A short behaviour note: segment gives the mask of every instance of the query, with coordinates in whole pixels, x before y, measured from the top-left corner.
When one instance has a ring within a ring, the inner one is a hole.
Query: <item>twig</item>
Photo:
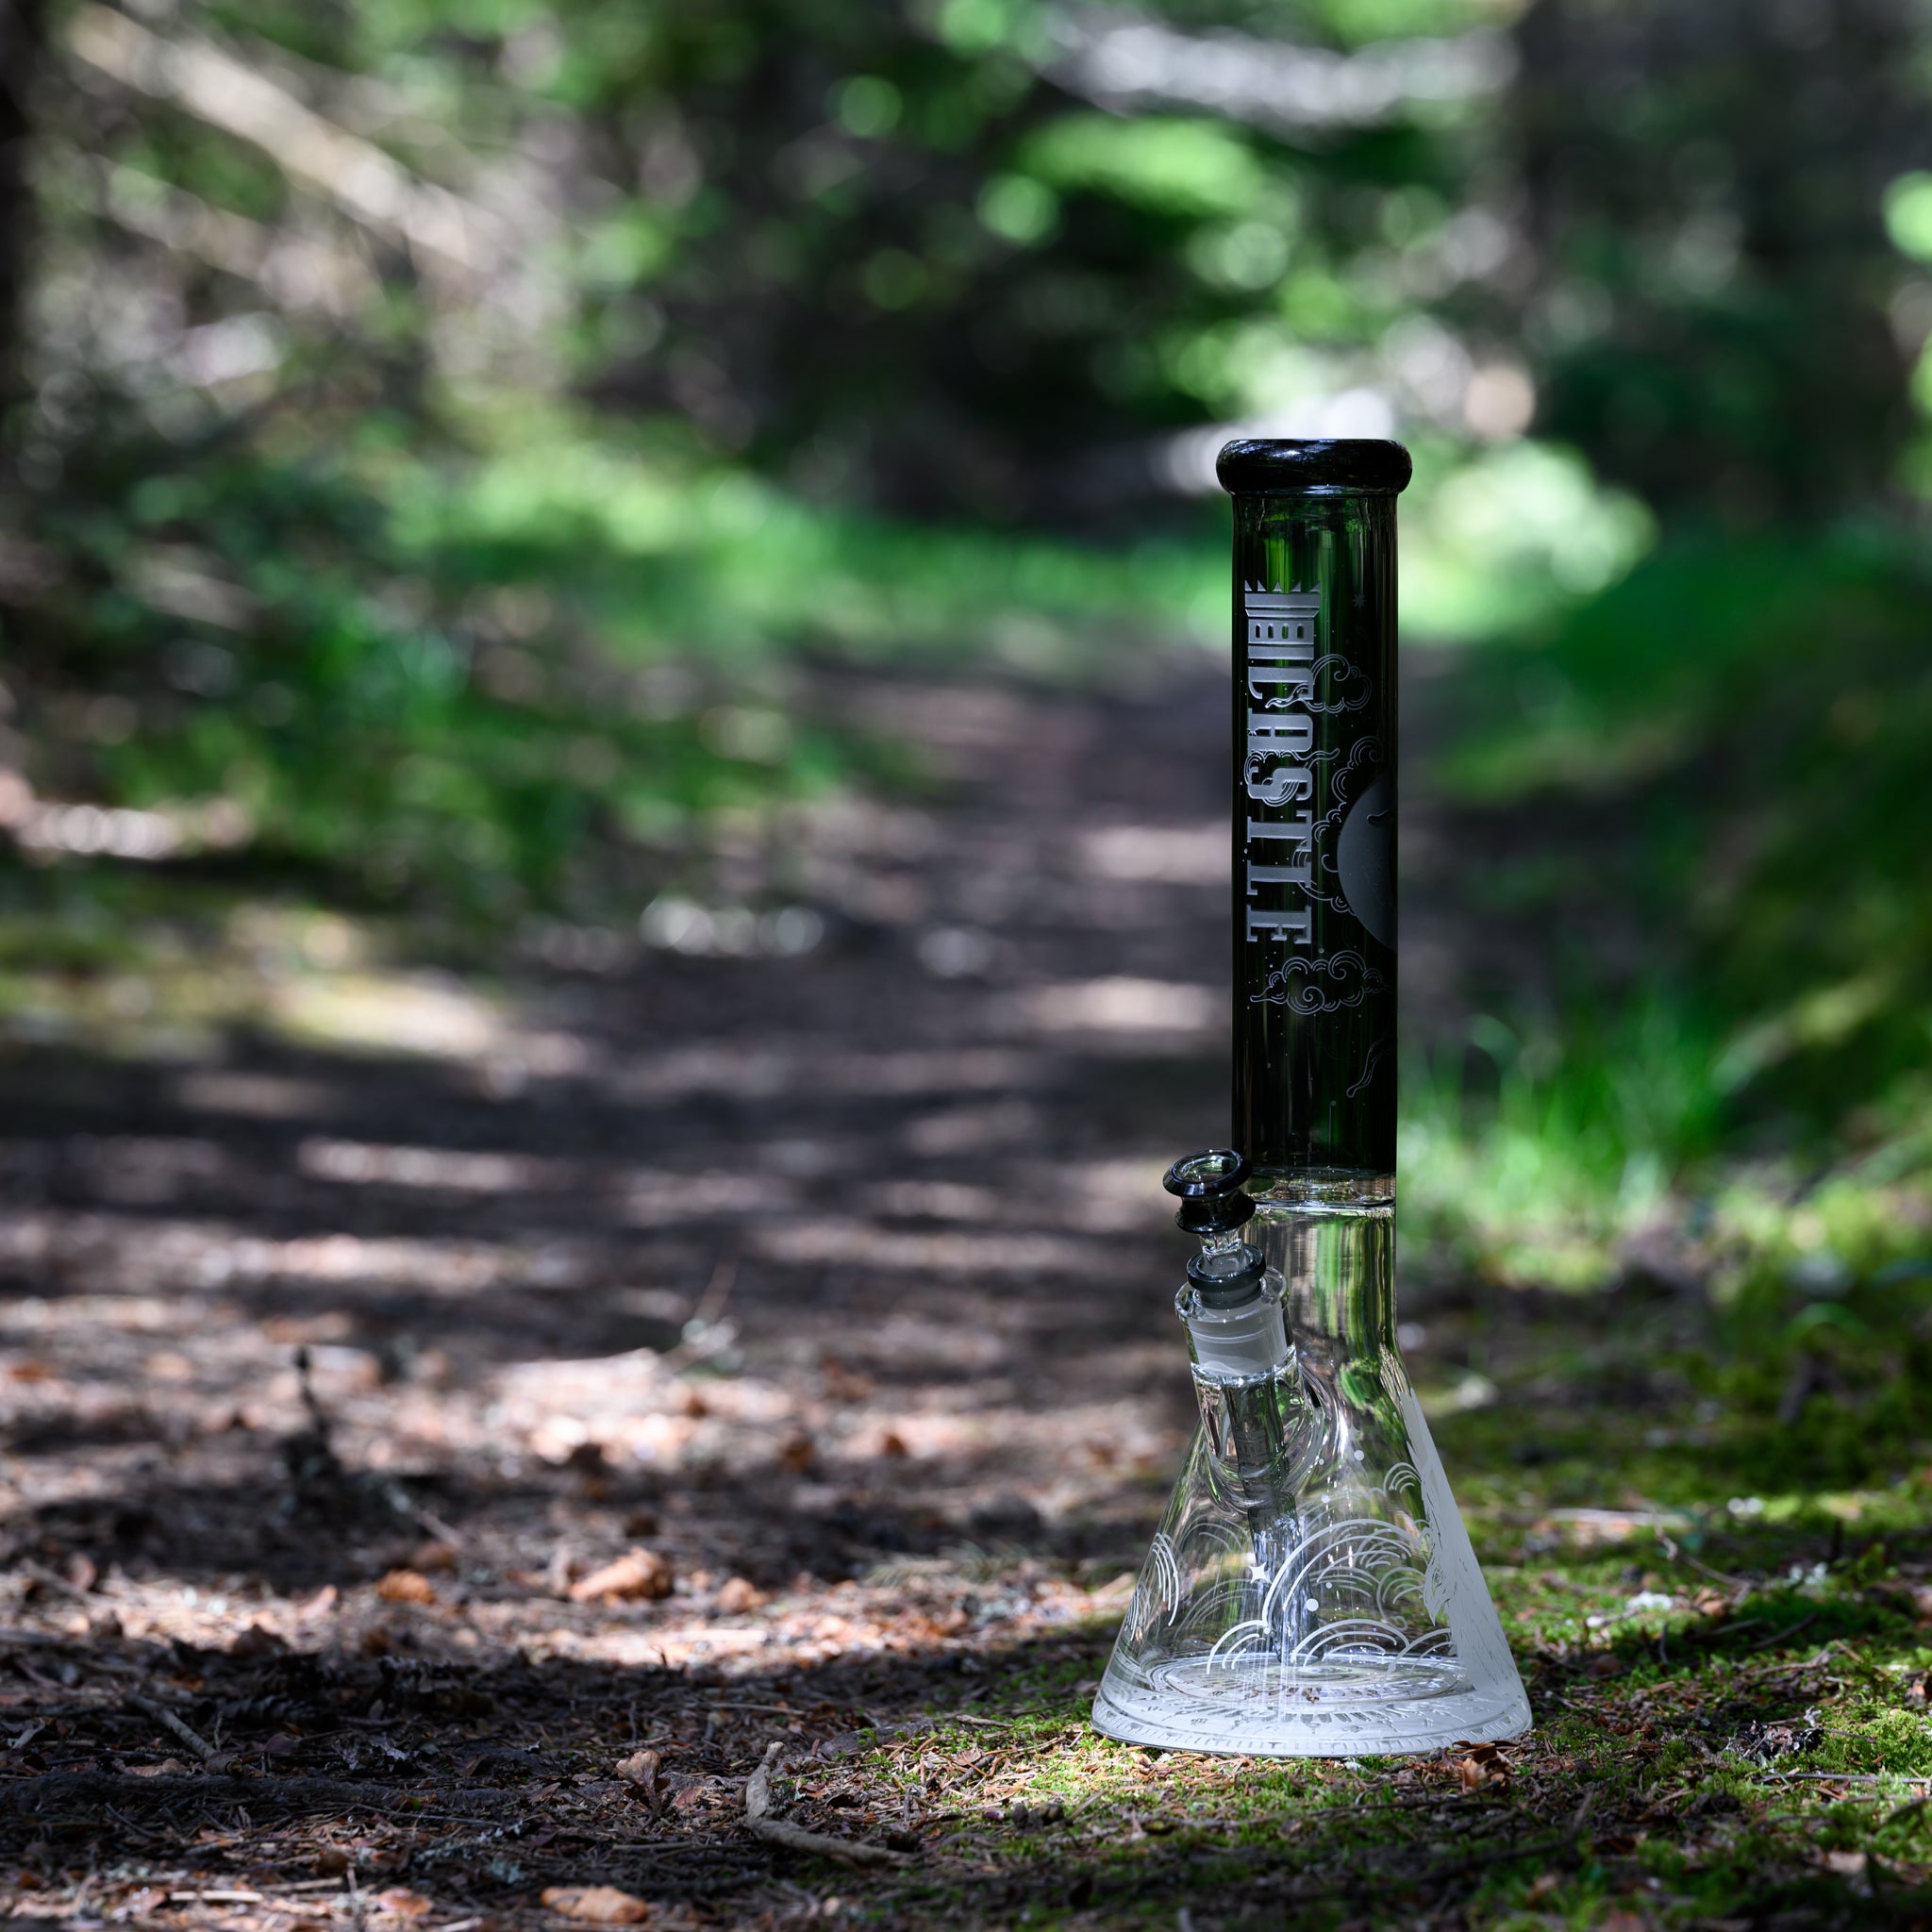
[[[447,1522],[426,1507],[409,1500],[405,1492],[407,1511],[427,1532],[454,1551],[460,1552],[466,1547],[466,1541],[462,1534]]]
[[[1777,1645],[1815,1621],[1822,1612],[1815,1610],[1772,1637],[1747,1647],[1746,1654],[1753,1654]]]
[[[189,1749],[205,1765],[212,1765],[223,1755],[177,1716],[163,1706],[144,1697],[129,1693],[126,1700],[128,1704],[151,1718]]]
[[[860,1840],[846,1840],[820,1834],[772,1817],[770,1780],[774,1762],[784,1747],[781,1740],[771,1740],[761,1761],[747,1782],[744,1796],[745,1823],[752,1833],[767,1841],[809,1854],[836,1858],[854,1864],[902,1865],[910,1862],[906,1854]]]
[[[1658,1540],[1672,1560],[1685,1564],[1715,1581],[1723,1583],[1735,1589],[1747,1590],[1754,1587],[1750,1580],[1713,1568],[1689,1553],[1682,1551],[1669,1535],[1659,1529]]]
[[[69,25],[69,49],[85,63],[150,96],[167,99],[188,113],[266,152],[290,177],[321,190],[341,211],[363,227],[408,243],[415,253],[471,275],[489,270],[511,245],[501,221],[479,206],[407,171],[383,149],[316,113],[257,68],[243,63],[216,44],[182,34],[157,35],[126,16],[97,5],[78,8]]]
[[[1755,1682],[1799,1674],[1821,1666],[1840,1645],[1842,1640],[1833,1640],[1810,1658],[1790,1663],[1774,1662],[1735,1673],[1731,1683]],[[1779,1640],[1774,1639],[1751,1648],[1761,1649]]]
[[[21,1561],[17,1566],[21,1574],[42,1587],[51,1589],[81,1604],[93,1605],[108,1601],[89,1588],[75,1584],[46,1566],[29,1559]]]
[[[736,1254],[724,1254],[718,1258],[708,1285],[684,1324],[684,1339],[661,1357],[663,1366],[681,1369],[715,1351],[715,1344],[708,1340],[729,1300],[739,1265]]]

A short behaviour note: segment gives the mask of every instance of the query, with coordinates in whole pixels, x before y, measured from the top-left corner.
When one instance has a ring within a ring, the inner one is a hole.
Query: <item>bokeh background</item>
[[[1817,1345],[1850,1346],[1857,1286],[1923,1247],[1928,988],[1926,658],[1932,219],[1924,21],[1895,0],[1598,6],[1580,0],[1339,0],[1117,8],[989,0],[886,5],[142,5],[7,9],[0,338],[7,400],[0,1034],[109,1052],[184,1051],[265,1011],[242,933],[277,908],[333,908],[387,956],[646,972],[652,956],[808,955],[850,924],[762,869],[720,880],[719,841],[772,847],[793,803],[930,786],[916,738],[856,717],[836,694],[852,666],[1101,691],[1224,650],[1216,444],[1230,432],[1402,436],[1418,459],[1404,514],[1405,638],[1419,687],[1409,779],[1464,814],[1407,866],[1413,904],[1452,874],[1460,913],[1410,974],[1409,1243],[1500,1279],[1600,1286],[1634,1231],[1690,1219],[1733,1281],[1811,1282]],[[924,934],[927,953],[971,966],[979,941]]]
[[[1316,1807],[1241,1877],[1279,1907],[1356,1827],[1314,1781],[1151,1768],[1092,1739],[1080,1716],[1191,1424],[1160,1170],[1225,1133],[1226,515],[1211,459],[1230,434],[1402,437],[1417,466],[1404,502],[1402,1341],[1540,1708],[1523,1801],[1572,1847],[1596,1804],[1597,1863],[1539,1867],[1428,1850],[1431,1812],[1376,1814],[1455,1895],[1607,1910],[1650,1832],[1691,1914],[1816,1882],[1858,1924],[1866,1849],[1926,1875],[1924,1802],[1828,1824],[1768,1762],[1923,1774],[1932,1480],[1932,14],[1899,0],[0,0],[0,1599],[35,1716],[8,1757],[41,1821],[22,1855],[46,1910],[160,1909],[138,1886],[307,1874],[414,1873],[392,1914],[516,1912],[586,1876],[784,1922],[816,1902],[741,1830],[741,1786],[772,1730],[826,1745],[995,1692],[1000,1712],[802,1812],[937,1857],[964,1819],[994,1863],[930,1924],[999,1923],[1048,1893],[1172,1915],[1208,1871],[1146,1805]],[[474,1857],[435,1822],[345,1823],[392,1762],[528,1793],[543,1836]],[[191,1836],[207,1793],[122,1690],[134,1680],[256,1762],[255,1828]],[[109,1766],[119,1807],[175,1820],[139,1850],[43,1794]],[[649,1815],[608,1768],[622,1736],[669,1779]],[[1495,1795],[1510,1774],[1470,1758],[1446,1787]]]

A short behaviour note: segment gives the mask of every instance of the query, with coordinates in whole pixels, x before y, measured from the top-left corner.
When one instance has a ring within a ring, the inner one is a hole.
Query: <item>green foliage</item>
[[[888,526],[863,515],[813,512],[742,475],[603,439],[570,421],[525,417],[510,448],[424,459],[375,433],[328,458],[280,447],[273,434],[170,471],[152,445],[116,451],[90,474],[86,512],[58,508],[32,530],[78,585],[41,601],[19,625],[20,661],[52,674],[32,694],[38,729],[28,774],[43,792],[97,794],[144,808],[221,795],[246,812],[257,865],[291,864],[378,900],[414,894],[497,922],[542,906],[597,908],[627,876],[601,874],[614,848],[663,840],[692,814],[761,807],[858,777],[916,780],[902,758],[795,704],[789,653],[1002,651],[1037,672],[1064,673],[1107,642],[1183,621],[1197,586],[1189,547],[1148,545],[1124,561],[1059,543]]]
[[[1923,644],[1932,589],[1917,546],[1870,530],[1807,542],[1679,541],[1564,622],[1540,647],[1510,658],[1511,677],[1491,680],[1489,730],[1462,746],[1448,769],[1467,796],[1494,800],[1569,792],[1595,799],[1635,824],[1613,884],[1658,911],[1652,952],[1659,965],[1694,973],[1721,1038],[1702,1077],[1736,1124],[1845,1129],[1867,1145],[1908,1127],[1927,1075],[1932,912],[1922,891],[1924,746],[1932,728],[1932,678]]]
[[[1208,520],[1160,499],[1148,453],[1169,428],[1327,380],[1327,355],[1362,352],[1402,302],[1355,275],[1359,217],[1395,192],[1441,208],[1460,167],[1441,114],[1392,163],[1392,126],[1344,133],[1315,157],[1257,127],[1188,112],[1104,113],[1058,82],[1053,22],[1039,6],[960,0],[908,15],[758,0],[703,9],[441,0],[325,10],[207,3],[167,17],[91,15],[43,78],[36,402],[11,425],[25,576],[1,593],[25,774],[45,798],[175,809],[219,798],[245,815],[255,866],[296,865],[356,892],[455,903],[486,919],[586,901],[697,812],[747,808],[904,765],[801,706],[796,654],[983,650],[1051,674],[1200,622],[1218,604]],[[1339,45],[1460,15],[1310,11],[1302,29]],[[1239,7],[1182,9],[1184,29],[1274,30]],[[235,69],[260,92],[236,119]]]
[[[1467,1049],[1417,1063],[1405,1082],[1405,1233],[1411,1268],[1525,1287],[1594,1288],[1656,1267],[1715,1296],[1724,1319],[1681,1370],[1739,1428],[1724,1458],[1739,1490],[1865,1480],[1914,1452],[1932,1360],[1924,1233],[1932,1157],[1924,1107],[1932,1083],[1932,937],[1922,890],[1924,746],[1932,720],[1924,636],[1932,593],[1916,546],[1872,527],[1801,542],[1683,536],[1528,640],[1467,659],[1459,703],[1470,720],[1443,772],[1472,813],[1465,838],[1541,813],[1554,830],[1488,874],[1484,915],[1500,925],[1534,924],[1549,964],[1542,1004],[1520,988],[1468,1028]],[[1569,936],[1611,931],[1609,958]],[[1643,1476],[1649,1494],[1674,1493],[1659,1470]],[[1573,1445],[1583,1488],[1593,1449]]]
[[[1022,145],[1019,158],[1025,170],[1060,192],[1083,191],[1178,219],[1241,215],[1254,211],[1270,183],[1251,142],[1218,122],[1155,117],[1130,121],[1091,113],[1064,115],[1049,123]],[[1290,195],[1282,211],[1291,216],[1294,203]]]
[[[711,7],[440,0],[330,8],[198,3],[116,16],[126,58],[103,67],[71,20],[37,92],[38,293],[27,329],[35,394],[12,423],[0,604],[11,713],[2,752],[45,800],[131,807],[247,828],[227,875],[483,920],[634,910],[695,822],[849,783],[920,784],[907,759],[813,706],[811,663],[863,656],[940,664],[980,653],[1036,675],[1090,676],[1162,640],[1222,633],[1219,517],[1175,497],[1225,417],[1317,423],[1340,396],[1386,398],[1418,454],[1403,557],[1410,639],[1470,646],[1441,679],[1457,805],[1476,828],[1548,827],[1467,874],[1483,919],[1540,950],[1541,983],[1467,988],[1484,1020],[1411,1074],[1408,1239],[1421,1259],[1500,1281],[1600,1285],[1641,1229],[1677,1214],[1715,1230],[1713,1271],[1741,1307],[1807,1266],[1863,1281],[1909,1259],[1932,1144],[1932,917],[1922,887],[1930,579],[1890,489],[1932,466],[1924,426],[1927,181],[1910,134],[1916,28],[1860,0],[1822,43],[1789,9],[1488,6],[1474,0],[1171,0],[1137,23],[1174,51],[1303,59],[1323,107],[1384,89],[1357,117],[1294,119],[1286,91],[1211,101],[1173,58],[1124,92],[1079,47],[1132,22],[1022,0],[942,0],[904,10],[739,0]],[[1855,1376],[1854,1300],[1739,1328],[1740,1397],[1762,1408],[1806,1354]],[[307,146],[233,119],[226,61],[248,68]],[[146,88],[169,49],[208,84]],[[1444,79],[1474,48],[1493,78],[1460,92]]]
[[[1407,1069],[1401,1150],[1405,1238],[1440,1265],[1513,1284],[1541,1282],[1571,1290],[1601,1286],[1616,1273],[1619,1238],[1657,1219],[1679,1177],[1718,1145],[1721,1102],[1708,1076],[1710,1043],[1678,1000],[1656,995],[1598,1019],[1572,1009],[1559,1032],[1547,1023],[1525,1039],[1495,1017],[1482,1016],[1469,1029],[1476,1065],[1442,1054]]]
[[[1848,4],[1824,32],[1746,0],[1684,8],[1655,0],[1608,11],[1575,0],[1552,0],[1524,18],[1524,182],[1541,247],[1534,336],[1546,381],[1545,427],[1589,449],[1599,468],[1672,514],[1759,524],[1830,513],[1881,495],[1909,427],[1900,351],[1880,305],[1901,280],[1880,212],[1887,183],[1921,155],[1913,128],[1922,110],[1910,17],[1885,4]],[[1893,231],[1910,205],[1893,199]]]

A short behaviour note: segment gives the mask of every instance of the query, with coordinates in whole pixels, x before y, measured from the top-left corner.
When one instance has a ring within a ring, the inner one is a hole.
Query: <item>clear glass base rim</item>
[[[1110,1668],[1092,1706],[1091,1721],[1096,1730],[1122,1742],[1204,1754],[1280,1757],[1346,1757],[1433,1754],[1453,1745],[1502,1742],[1521,1736],[1531,1728],[1532,1715],[1521,1684],[1498,1690],[1474,1690],[1409,1701],[1392,1701],[1350,1711],[1298,1713],[1271,1710],[1241,1723],[1224,1712],[1218,1724],[1207,1700],[1189,1700],[1121,1683]],[[1192,1722],[1176,1722],[1178,1713],[1187,1713]]]

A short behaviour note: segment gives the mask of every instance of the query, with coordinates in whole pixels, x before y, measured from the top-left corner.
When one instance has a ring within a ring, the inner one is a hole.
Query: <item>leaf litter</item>
[[[0,1064],[12,1134],[0,1149],[0,1258],[12,1283],[0,1340],[9,1455],[0,1469],[0,1872],[20,1922],[525,1927],[578,1923],[778,1926],[836,1919],[909,1926],[1310,1924],[1502,1924],[1522,1911],[1645,1924],[1874,1924],[1927,1881],[1925,1569],[1914,1522],[1874,1512],[1858,1534],[1654,1507],[1619,1474],[1642,1449],[1622,1406],[1556,1374],[1583,1346],[1612,1361],[1631,1314],[1614,1296],[1546,1309],[1440,1293],[1427,1324],[1445,1362],[1481,1328],[1491,1379],[1524,1395],[1523,1428],[1591,1417],[1591,1489],[1566,1464],[1516,1466],[1479,1413],[1442,1427],[1541,1723],[1529,1740],[1403,1760],[1285,1765],[1128,1750],[1093,1735],[1085,1713],[1191,1420],[1158,1174],[1175,1146],[1216,1139],[1222,1079],[1211,1034],[1015,1031],[1014,984],[1103,981],[1126,943],[1149,979],[1190,984],[1219,941],[1221,887],[1124,878],[1088,892],[1078,841],[1105,826],[1215,812],[1214,785],[1183,801],[1144,775],[1176,760],[1220,771],[1221,695],[1187,683],[1144,700],[971,691],[943,747],[945,795],[925,810],[848,804],[801,819],[787,851],[698,854],[739,891],[781,860],[837,917],[823,953],[795,962],[643,960],[629,976],[528,973],[489,1059],[355,1058],[272,1041],[236,1041],[223,1066],[148,1067],[36,1048]],[[969,907],[1004,939],[981,979],[924,973],[894,935]],[[488,1190],[425,1183],[481,1150],[508,1162]]]

